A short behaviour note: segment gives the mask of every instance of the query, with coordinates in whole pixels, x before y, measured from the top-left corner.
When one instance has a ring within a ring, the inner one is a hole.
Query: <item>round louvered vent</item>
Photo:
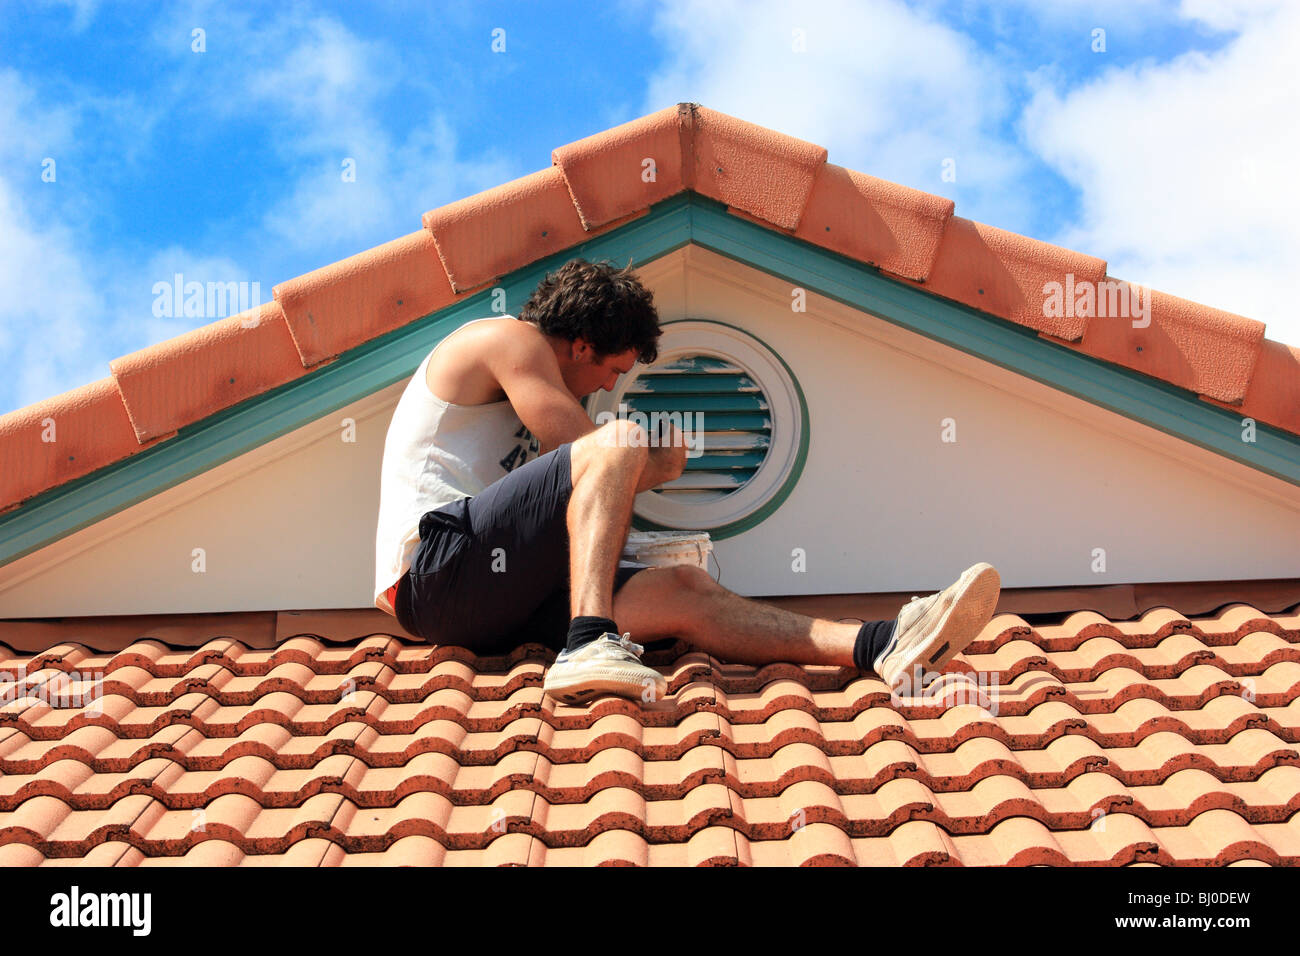
[[[738,533],[761,520],[789,493],[807,450],[808,420],[802,394],[790,370],[769,348],[742,330],[714,321],[688,320],[663,324],[658,360],[649,367],[639,366],[620,378],[611,393],[594,393],[587,406],[597,424],[616,416],[632,418],[657,435],[657,419],[670,421],[685,433],[690,451],[682,477],[638,496],[634,511],[638,527],[708,530],[715,539]]]

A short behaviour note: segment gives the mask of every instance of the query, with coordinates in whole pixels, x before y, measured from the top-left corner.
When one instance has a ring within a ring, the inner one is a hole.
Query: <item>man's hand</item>
[[[637,487],[637,493],[649,490],[681,476],[685,467],[687,452],[684,435],[675,426],[661,418],[657,436],[651,436],[651,443],[649,460]]]

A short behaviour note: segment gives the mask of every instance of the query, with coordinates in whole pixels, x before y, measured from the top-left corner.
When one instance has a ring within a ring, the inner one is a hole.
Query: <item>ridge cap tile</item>
[[[876,266],[903,282],[1031,328],[1064,345],[1188,389],[1207,400],[1300,435],[1300,348],[1264,339],[1264,323],[1152,289],[1161,319],[1140,335],[1151,348],[1132,346],[1132,330],[1082,317],[1050,319],[1035,307],[1045,276],[1077,272],[1087,282],[1113,281],[1102,259],[954,215],[952,201],[829,163],[826,148],[694,103],[680,103],[553,149],[551,166],[423,213],[421,229],[273,286],[273,300],[110,361],[110,376],[0,417],[0,512],[19,507],[30,498],[123,459],[222,409],[278,387],[366,342],[453,303],[507,273],[645,214],[650,205],[685,189],[722,201],[731,212]],[[27,431],[51,414],[68,408],[73,436],[32,456]],[[846,217],[856,205],[870,227],[851,229]],[[647,157],[656,175],[645,178]]]

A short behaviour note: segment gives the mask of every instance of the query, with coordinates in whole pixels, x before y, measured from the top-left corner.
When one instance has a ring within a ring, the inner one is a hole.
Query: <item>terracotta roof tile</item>
[[[186,425],[306,374],[278,303],[273,301],[111,361],[110,367],[139,442],[170,435]]]
[[[1079,341],[1088,325],[1087,318],[1075,315],[1045,316],[1045,284],[1052,282],[1064,284],[1098,283],[1106,277],[1106,264],[1103,260],[953,215],[948,219],[932,270],[924,280],[925,290],[1067,341]]]
[[[682,103],[552,150],[552,166],[423,214],[423,229],[274,286],[275,301],[111,361],[111,377],[0,417],[0,511],[129,456],[194,422],[302,376],[333,357],[435,312],[503,276],[646,214],[653,204],[686,190],[723,202],[731,213],[874,266],[906,283],[1035,330],[1061,344],[1179,386],[1244,415],[1300,435],[1300,349],[1263,339],[1263,324],[1155,291],[1150,328],[1115,319],[1043,314],[1046,282],[1100,283],[1107,278],[1103,260],[952,215],[952,201],[827,163],[827,149],[695,104]],[[41,440],[52,418],[58,427],[58,443]]]
[[[694,128],[692,111],[676,105],[555,149],[552,153],[552,163],[561,171],[584,229],[594,229],[645,210],[651,205],[690,187],[694,174],[691,143]]]
[[[0,416],[0,501],[4,501],[0,511],[13,510],[24,500],[126,458],[147,448],[135,431],[114,378],[109,377]]]
[[[782,229],[792,231],[797,228],[820,168],[826,163],[828,153],[825,148],[701,106],[695,106],[692,144],[693,158],[693,190]]]
[[[1268,614],[1238,603],[1202,618],[1161,607],[1131,621],[1112,621],[1086,611],[1038,628],[1003,612],[925,695],[891,698],[881,680],[836,667],[726,665],[682,645],[646,656],[670,678],[670,697],[651,708],[613,697],[576,709],[541,697],[540,684],[550,653],[533,644],[501,658],[481,658],[374,634],[342,647],[304,636],[261,651],[227,640],[179,651],[143,641],[112,655],[66,644],[38,654],[6,653],[2,670],[40,680],[71,669],[104,671],[102,713],[51,706],[32,688],[0,713],[0,864],[189,865],[659,865],[1180,864],[1300,864],[1300,838],[1291,822],[1300,805],[1300,613]]]
[[[1244,417],[1252,417],[1294,433],[1300,433],[1300,348],[1264,339],[1242,402],[1239,406],[1231,406],[1206,396],[1201,396],[1203,400],[1228,408]]]
[[[941,239],[954,208],[954,202],[826,162],[821,166],[795,236],[901,277],[921,281],[931,274]]]
[[[1086,332],[1079,344],[1061,343],[1093,356],[1132,369],[1225,403],[1240,403],[1245,396],[1264,338],[1265,324],[1154,290],[1149,290],[1150,324],[1142,327],[1147,317],[1094,315],[1086,320]],[[1122,282],[1107,276],[1107,281]]]
[[[441,267],[433,235],[423,229],[275,286],[273,293],[282,310],[302,364],[306,369],[451,304],[456,299]]]
[[[585,241],[588,236],[578,216],[561,169],[550,167],[423,214],[423,225],[433,236],[443,268],[456,294],[467,293],[521,266]]]

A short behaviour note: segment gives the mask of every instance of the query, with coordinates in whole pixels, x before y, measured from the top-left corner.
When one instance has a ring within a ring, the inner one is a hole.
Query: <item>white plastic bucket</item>
[[[654,567],[660,567],[682,564],[694,565],[708,571],[708,560],[713,547],[708,532],[658,531],[646,532],[630,531],[623,553],[623,558]]]

